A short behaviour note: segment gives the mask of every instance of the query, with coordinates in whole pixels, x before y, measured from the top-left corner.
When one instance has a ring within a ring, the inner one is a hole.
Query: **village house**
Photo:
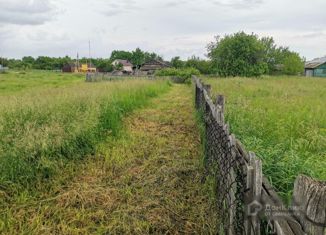
[[[89,73],[95,72],[93,73],[97,72],[97,70],[95,66],[93,64],[89,63],[90,64],[82,64],[80,68],[79,67],[79,72],[86,73],[91,72]]]
[[[67,63],[69,64],[65,64],[62,69],[62,72],[69,73],[73,73],[77,72],[76,73],[78,72],[78,68],[76,64],[74,63]]]
[[[133,71],[133,64],[127,60],[117,59],[112,62],[112,65],[116,67],[120,65],[122,66],[121,72],[126,73],[131,74]]]
[[[306,62],[305,67],[305,75],[308,77],[326,77],[326,56],[322,58],[318,58],[308,62]]]
[[[142,73],[153,74],[154,74],[156,70],[158,70],[166,68],[171,67],[169,63],[157,60],[152,60],[145,63],[141,66],[140,70]]]
[[[97,71],[96,67],[92,64],[82,64],[80,65],[76,63],[69,63],[65,65],[64,65],[62,69],[62,72],[73,73],[79,73],[77,72],[84,73],[93,72],[97,72]]]

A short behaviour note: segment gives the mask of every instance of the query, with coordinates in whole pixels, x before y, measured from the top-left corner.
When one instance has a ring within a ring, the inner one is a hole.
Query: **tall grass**
[[[60,172],[60,168],[66,161],[78,159],[82,159],[85,155],[94,153],[98,143],[108,137],[118,135],[121,128],[121,119],[129,112],[146,104],[149,98],[153,97],[167,90],[169,86],[166,81],[127,80],[117,82],[89,84],[81,83],[77,85],[59,89],[49,88],[23,94],[4,96],[0,102],[0,186],[8,188],[26,187],[47,179]]]
[[[263,161],[263,171],[286,200],[291,198],[294,181],[299,174],[305,174],[318,179],[326,180],[326,111],[325,107],[326,101],[326,79],[310,79],[298,77],[266,77],[259,79],[240,78],[214,79],[207,79],[206,82],[212,84],[213,94],[217,93],[226,95],[226,109],[227,119],[230,124],[232,130],[243,143],[248,150],[256,152]]]
[[[28,70],[30,71],[11,71],[4,74],[0,74],[0,96],[15,94],[19,93],[30,92],[31,90],[48,88],[51,87],[55,88],[59,88],[76,84],[81,83],[85,80],[85,75],[81,74],[69,73],[65,73],[65,74],[58,72],[42,71],[38,70],[34,71]]]

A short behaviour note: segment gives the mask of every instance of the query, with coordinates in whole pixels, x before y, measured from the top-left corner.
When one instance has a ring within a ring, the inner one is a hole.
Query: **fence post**
[[[247,167],[247,180],[246,187],[247,185],[247,190],[251,190],[247,192],[247,196],[248,195],[246,199],[247,199],[249,203],[253,201],[252,196],[251,187],[253,184],[252,179],[253,181],[254,168],[253,166],[249,164]],[[250,211],[249,205],[246,205],[246,211],[247,209],[245,223],[244,229],[245,227],[245,234],[249,235],[253,234],[251,232],[251,221],[249,218],[249,209]]]
[[[216,105],[218,112],[217,116],[218,116],[219,121],[222,123],[224,123],[225,120],[224,120],[225,98],[223,95],[218,95],[216,101]]]
[[[206,91],[207,91],[207,95],[210,96],[211,92],[211,85],[206,84],[203,86]]]
[[[86,82],[91,82],[90,74],[88,72],[86,75]]]
[[[246,234],[251,234],[260,235],[260,221],[258,217],[259,212],[263,209],[260,201],[261,197],[262,189],[262,164],[261,160],[257,158],[253,152],[249,152],[249,163],[247,171],[247,187],[249,190],[248,200],[249,204],[245,206],[247,206],[247,215],[248,217],[245,222],[245,226]]]
[[[322,235],[326,234],[326,182],[322,182],[314,180],[306,176],[301,175],[296,179],[294,187],[293,202],[293,209],[294,215],[300,222],[305,232],[310,235]]]
[[[228,179],[228,183],[229,193],[229,233],[231,235],[235,234],[236,230],[235,231],[236,223],[236,219],[235,221],[237,211],[236,210],[236,195],[237,189],[236,178],[236,174],[234,169],[234,165],[236,157],[235,146],[236,140],[235,136],[232,134],[227,138],[229,138],[230,150],[231,155],[230,156],[232,159],[230,163],[229,169],[229,174],[227,175]],[[228,127],[226,127],[226,131],[228,134]]]
[[[220,107],[221,110],[224,114],[225,101],[225,97],[222,95],[218,95],[216,100],[216,104]]]

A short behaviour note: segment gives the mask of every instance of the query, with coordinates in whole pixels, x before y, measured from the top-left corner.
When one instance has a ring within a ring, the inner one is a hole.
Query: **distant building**
[[[3,73],[9,69],[8,67],[5,67],[0,64],[0,73]]]
[[[64,65],[62,69],[62,72],[71,73],[76,73],[78,72],[78,68],[76,64],[74,63],[71,63]]]
[[[116,67],[117,66],[120,64],[122,65],[122,69],[121,71],[125,73],[132,73],[133,71],[133,64],[127,60],[126,60],[117,59],[113,61],[112,64],[112,65]]]
[[[140,69],[142,72],[146,72],[148,74],[154,74],[156,70],[158,70],[166,68],[171,67],[169,63],[168,62],[164,62],[159,60],[151,60],[151,61],[144,63],[140,68]]]
[[[91,72],[95,72],[97,71],[96,67],[92,64],[82,64],[80,68],[79,67],[78,71],[84,73]]]
[[[305,67],[305,75],[308,77],[326,77],[326,57],[322,57],[324,58],[318,58],[308,62],[306,62]]]
[[[96,72],[97,70],[95,66],[91,64],[81,64],[81,65],[74,63],[71,63],[64,65],[62,69],[62,72],[75,73],[82,72],[80,73]]]

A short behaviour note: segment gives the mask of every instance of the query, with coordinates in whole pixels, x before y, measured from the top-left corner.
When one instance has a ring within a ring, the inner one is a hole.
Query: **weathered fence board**
[[[214,175],[217,185],[217,203],[219,211],[221,224],[219,226],[224,234],[256,234],[299,235],[303,234],[316,235],[325,233],[326,195],[326,183],[313,181],[307,177],[299,177],[296,182],[294,197],[294,201],[305,208],[303,213],[296,217],[297,211],[286,207],[278,195],[262,172],[262,163],[253,152],[248,153],[240,142],[230,132],[229,127],[224,118],[225,100],[224,96],[218,94],[215,105],[210,97],[211,89],[210,85],[204,85],[197,77],[193,77],[195,84],[195,104],[197,109],[202,111],[206,128],[206,144],[205,148],[206,166],[206,172]]]
[[[298,207],[300,213],[295,213],[295,215],[302,225],[304,230],[308,234],[322,235],[326,234],[325,230],[326,226],[326,182],[321,182],[313,180],[308,177],[304,176],[299,176],[295,182],[293,198],[293,207]]]

